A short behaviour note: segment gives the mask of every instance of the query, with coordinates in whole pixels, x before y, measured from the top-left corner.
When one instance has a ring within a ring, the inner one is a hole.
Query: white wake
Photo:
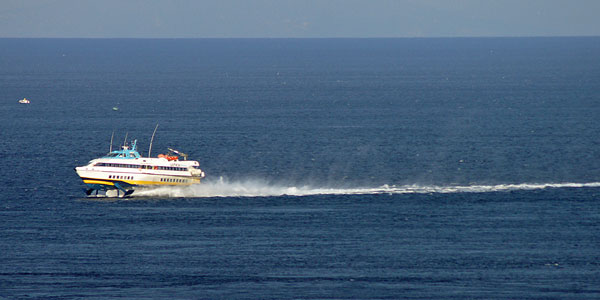
[[[213,181],[208,180],[198,185],[173,187],[163,187],[135,190],[133,197],[260,197],[289,195],[294,196],[321,195],[358,195],[379,194],[438,193],[471,193],[494,192],[524,190],[534,190],[550,188],[573,188],[600,187],[600,182],[582,183],[532,183],[485,185],[457,185],[453,186],[435,185],[386,185],[375,187],[337,188],[332,187],[296,186],[279,185],[259,180],[231,181],[221,178]]]

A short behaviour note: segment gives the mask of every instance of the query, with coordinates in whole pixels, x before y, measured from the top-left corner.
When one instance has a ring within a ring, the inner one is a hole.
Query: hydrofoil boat
[[[112,151],[112,137],[111,139],[111,151],[103,157],[91,160],[88,164],[74,168],[76,172],[87,186],[85,191],[88,196],[97,196],[102,193],[113,190],[117,190],[117,197],[128,197],[137,189],[141,187],[172,186],[181,186],[197,184],[206,176],[200,168],[198,161],[188,160],[186,154],[170,148],[168,154],[160,154],[156,157],[150,157],[150,145],[148,157],[142,157],[137,150],[137,139],[130,145],[124,144],[120,150]]]

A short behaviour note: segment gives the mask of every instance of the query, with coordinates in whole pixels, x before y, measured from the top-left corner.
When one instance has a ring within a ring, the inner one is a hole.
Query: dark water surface
[[[600,297],[600,76],[600,38],[477,38],[469,39],[149,39],[0,39],[0,148],[5,157],[0,168],[0,299],[399,299],[588,299]],[[136,139],[145,154],[155,123],[160,124],[153,147],[154,156],[172,146],[199,161],[208,178],[203,185],[187,188],[166,188],[138,193],[133,199],[83,198],[83,185],[72,168],[107,152],[112,131],[119,142],[126,136]],[[16,103],[25,96],[33,102],[29,106]]]

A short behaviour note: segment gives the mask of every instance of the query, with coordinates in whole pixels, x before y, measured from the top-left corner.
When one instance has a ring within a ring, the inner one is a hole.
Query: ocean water
[[[366,39],[0,39],[0,148],[5,158],[0,167],[0,299],[599,299],[600,295],[600,38],[565,38]],[[170,147],[184,151],[200,163],[208,178],[198,186],[135,191],[133,199],[85,198],[82,182],[72,169],[108,152],[112,131],[118,144],[126,137],[136,140],[145,155],[155,124],[159,124],[152,151],[154,156]],[[28,106],[16,102],[25,96],[32,101]]]

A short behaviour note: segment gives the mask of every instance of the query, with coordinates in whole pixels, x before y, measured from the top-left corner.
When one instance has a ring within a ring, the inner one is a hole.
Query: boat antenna
[[[128,131],[125,136],[124,142],[123,145],[124,146],[128,145],[126,143],[128,135]]]
[[[114,129],[111,136],[110,144],[109,153],[112,152],[113,141],[114,135]]]
[[[154,137],[156,132],[159,125],[158,123],[157,123],[153,132],[150,143],[149,147],[148,156],[149,157],[151,157],[151,151]]]

